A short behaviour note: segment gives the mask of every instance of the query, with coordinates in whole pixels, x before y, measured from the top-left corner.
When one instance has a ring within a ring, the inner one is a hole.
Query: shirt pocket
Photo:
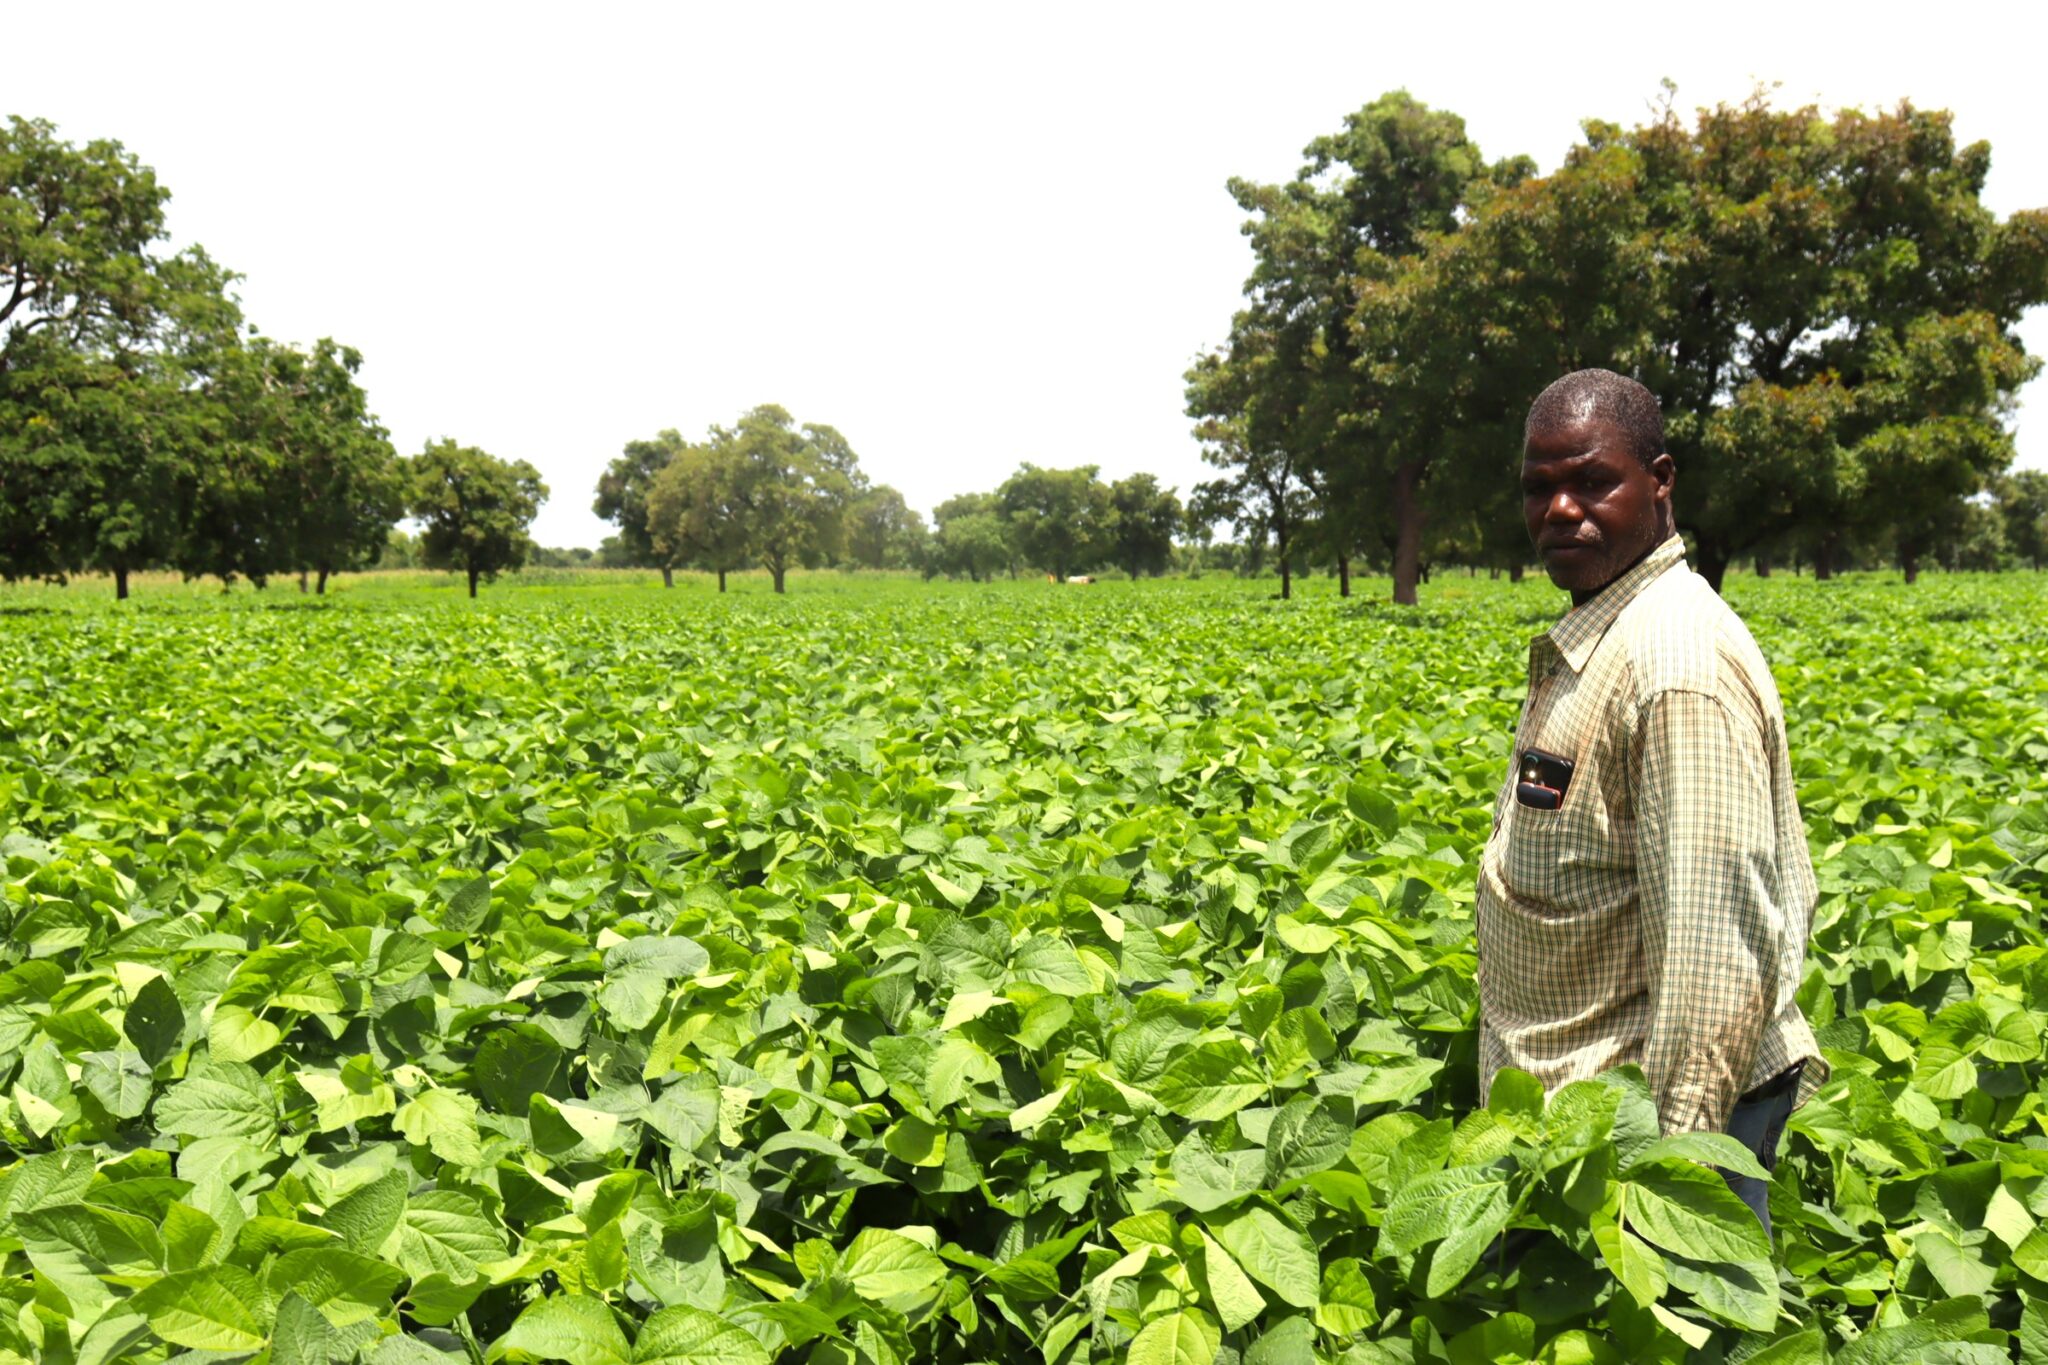
[[[1568,886],[1565,858],[1568,846],[1570,818],[1568,811],[1527,806],[1510,798],[1504,833],[1503,878],[1512,896],[1526,907],[1554,914],[1567,910],[1564,901]]]

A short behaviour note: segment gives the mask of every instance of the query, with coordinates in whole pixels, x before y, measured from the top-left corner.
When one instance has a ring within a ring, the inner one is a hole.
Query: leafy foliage
[[[316,612],[199,600],[14,617],[0,640],[0,1359],[759,1362],[1082,1360],[1278,1362],[1996,1361],[2048,1340],[2048,1143],[2042,1139],[2048,735],[2042,620],[2024,579],[1813,583],[1734,581],[1780,676],[1824,894],[1803,995],[1836,1076],[1794,1120],[1772,1182],[1775,1246],[1704,1162],[1742,1170],[1745,1155],[1713,1137],[1661,1141],[1640,1079],[1623,1072],[1551,1095],[1512,1073],[1475,1109],[1472,877],[1517,700],[1514,659],[1559,603],[1545,586],[1433,584],[1418,617],[1310,593],[1282,611],[1226,580],[1053,595],[1034,585],[796,596],[522,589],[483,613],[346,583]]]

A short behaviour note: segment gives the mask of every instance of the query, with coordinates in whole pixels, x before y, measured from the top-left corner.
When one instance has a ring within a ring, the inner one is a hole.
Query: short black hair
[[[1525,445],[1532,435],[1578,421],[1597,419],[1612,423],[1624,433],[1629,453],[1647,469],[1665,451],[1663,418],[1656,397],[1640,382],[1609,370],[1588,367],[1568,374],[1548,385],[1532,403],[1525,424]]]

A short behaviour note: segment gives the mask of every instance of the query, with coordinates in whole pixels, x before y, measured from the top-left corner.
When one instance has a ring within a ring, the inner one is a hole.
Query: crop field
[[[120,610],[79,588],[0,595],[0,1360],[754,1364],[1130,1360],[1135,1365],[1739,1361],[1762,1365],[2048,1360],[2048,951],[2048,578],[2012,575],[1730,581],[1780,680],[1822,894],[1803,998],[1835,1077],[1794,1120],[1772,1186],[1774,1246],[1689,1142],[1660,1140],[1645,1086],[1629,1072],[1543,1094],[1511,1075],[1476,1107],[1473,882],[1522,689],[1527,643],[1564,605],[1548,584],[1441,578],[1406,612],[1314,582],[1291,604],[1230,580],[1055,587],[800,580],[789,598],[625,582],[496,587],[474,604],[427,585],[344,579],[325,599],[144,589]],[[1487,1252],[1510,1227],[1540,1238],[1519,1261]]]

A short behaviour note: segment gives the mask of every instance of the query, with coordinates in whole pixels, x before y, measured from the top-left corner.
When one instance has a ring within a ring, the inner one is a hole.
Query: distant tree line
[[[729,573],[752,566],[768,570],[776,592],[785,592],[787,571],[794,566],[908,570],[975,580],[1033,569],[1063,578],[1113,566],[1135,578],[1168,570],[1186,514],[1176,494],[1147,473],[1105,484],[1096,465],[1056,471],[1026,463],[994,492],[959,495],[936,507],[930,528],[896,489],[869,481],[847,439],[831,426],[798,423],[784,408],[765,404],[692,443],[673,430],[628,443],[599,479],[592,510],[619,528],[598,552],[598,563],[658,568],[672,587],[675,569],[691,568],[715,573],[723,592]]]
[[[409,460],[398,457],[357,381],[361,355],[327,338],[304,350],[263,336],[246,323],[232,289],[238,277],[196,247],[164,253],[167,193],[152,171],[114,141],[68,144],[48,122],[14,117],[0,131],[0,578],[60,581],[84,571],[107,573],[123,599],[137,570],[164,569],[262,585],[285,573],[322,592],[332,574],[369,566],[384,553],[394,524],[405,515],[419,520],[418,563],[465,573],[471,586],[525,562],[530,524],[547,492],[534,468],[444,439]]]
[[[1366,563],[1390,571],[1395,601],[1411,604],[1431,562],[1520,570],[1527,557],[1515,477],[1527,404],[1554,377],[1590,365],[1633,374],[1660,396],[1679,473],[1677,514],[1699,570],[1718,587],[1730,563],[1811,565],[1822,578],[1847,565],[1894,559],[1910,582],[1925,562],[1988,567],[2043,559],[2041,475],[2004,476],[2014,451],[2007,424],[2018,388],[2037,371],[2014,330],[2022,312],[2048,298],[2048,211],[1997,218],[1980,201],[1990,148],[1955,144],[1949,114],[1901,106],[1884,114],[1773,109],[1763,96],[1682,119],[1665,106],[1639,128],[1591,120],[1557,173],[1539,178],[1527,157],[1487,161],[1456,116],[1393,92],[1308,145],[1300,172],[1284,185],[1231,181],[1255,261],[1227,341],[1187,372],[1187,408],[1219,477],[1195,490],[1197,508],[1273,545],[1285,592],[1295,562]]]

